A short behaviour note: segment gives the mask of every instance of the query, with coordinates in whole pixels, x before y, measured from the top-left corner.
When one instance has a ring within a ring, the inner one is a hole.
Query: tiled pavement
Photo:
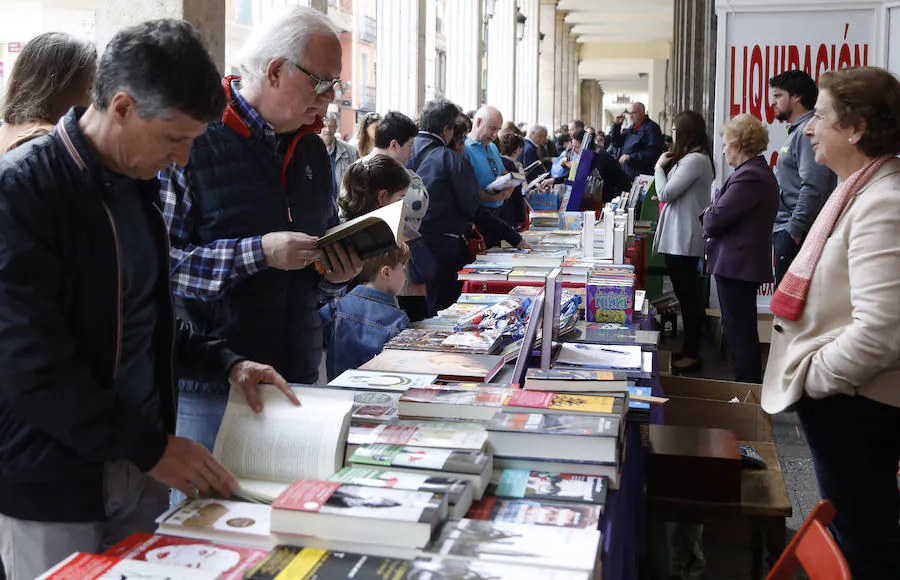
[[[793,509],[793,516],[786,522],[788,540],[820,499],[808,446],[800,430],[796,414],[786,413],[772,416],[772,438],[775,443]],[[704,551],[707,562],[705,578],[712,580],[748,580],[750,576],[750,539],[748,533],[721,525],[706,525],[704,532]],[[704,336],[701,355],[705,366],[702,372],[686,375],[713,379],[733,380],[733,374],[726,360],[718,351],[708,336]],[[676,350],[680,347],[680,337],[663,342],[660,348]],[[796,578],[805,578],[804,574]]]

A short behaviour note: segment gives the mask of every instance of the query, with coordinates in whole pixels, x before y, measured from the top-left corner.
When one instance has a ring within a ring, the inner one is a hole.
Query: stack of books
[[[609,265],[593,267],[587,275],[586,286],[586,321],[591,322],[611,322],[625,324],[631,324],[633,315],[635,276],[633,265]]]

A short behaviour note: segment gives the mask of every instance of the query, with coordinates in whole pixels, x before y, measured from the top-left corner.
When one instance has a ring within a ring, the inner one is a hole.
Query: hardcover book
[[[317,248],[323,248],[339,242],[343,245],[354,248],[359,256],[363,260],[380,255],[398,247],[403,241],[403,226],[405,222],[405,205],[402,200],[382,207],[329,229],[318,239]],[[318,261],[317,268],[322,268]]]
[[[583,461],[615,464],[618,460],[618,437],[622,428],[621,419],[617,417],[565,414],[498,413],[489,424],[489,449],[496,455],[507,457],[528,457],[537,459]]]
[[[523,499],[504,499],[496,497],[486,497],[468,512],[466,518],[516,524],[535,525],[585,529],[597,529],[601,513],[599,506],[584,504]]]
[[[380,425],[373,430],[368,443],[390,445],[405,445],[455,449],[473,451],[481,451],[484,447],[487,437],[485,432],[472,430],[447,428],[403,425]],[[450,424],[444,427],[452,427]]]
[[[540,369],[528,369],[524,383],[524,389],[538,391],[581,392],[623,392],[627,389],[628,383],[625,374],[619,372],[586,370],[565,370],[552,367],[548,372]]]
[[[622,399],[618,397],[595,395],[581,395],[575,394],[520,390],[511,396],[506,405],[508,411],[520,411],[532,413],[576,413],[609,414],[621,415],[624,410]]]
[[[478,355],[453,352],[439,352],[386,349],[362,366],[361,370],[394,372],[415,369],[421,373],[438,375],[440,380],[451,381],[467,381],[488,382],[500,369],[504,363],[503,357],[495,355]]]
[[[135,533],[107,550],[102,555],[122,559],[137,560],[207,571],[221,574],[224,580],[242,580],[248,571],[266,558],[267,550],[233,545],[219,544],[201,540],[165,535],[155,535],[140,533]]]

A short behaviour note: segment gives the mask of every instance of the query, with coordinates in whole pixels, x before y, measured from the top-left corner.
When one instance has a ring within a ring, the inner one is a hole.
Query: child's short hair
[[[385,189],[390,195],[409,187],[410,179],[407,170],[397,161],[383,154],[379,154],[367,159],[362,159],[350,165],[344,176],[344,192],[339,198],[338,202],[343,215],[348,220],[358,217],[379,208],[378,192]]]
[[[363,267],[358,277],[359,283],[368,283],[375,279],[382,267],[387,266],[391,268],[399,266],[404,266],[409,262],[410,256],[410,252],[408,246],[402,242],[400,246],[384,254],[365,260]]]

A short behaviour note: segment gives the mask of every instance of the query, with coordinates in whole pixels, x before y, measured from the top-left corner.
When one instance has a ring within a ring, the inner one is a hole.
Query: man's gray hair
[[[530,126],[528,133],[528,135],[530,138],[540,134],[547,134],[547,128],[544,126],[539,124],[535,124]]]
[[[245,82],[257,89],[261,87],[266,75],[266,69],[271,61],[278,58],[285,58],[298,62],[305,51],[308,39],[313,36],[330,34],[338,37],[337,29],[325,15],[314,9],[302,6],[293,6],[280,12],[265,24],[256,28],[246,42],[240,56],[240,63]]]
[[[323,122],[333,122],[336,124],[334,125],[339,125],[339,119],[337,114],[332,111],[332,112],[325,113],[327,114],[323,117]]]

